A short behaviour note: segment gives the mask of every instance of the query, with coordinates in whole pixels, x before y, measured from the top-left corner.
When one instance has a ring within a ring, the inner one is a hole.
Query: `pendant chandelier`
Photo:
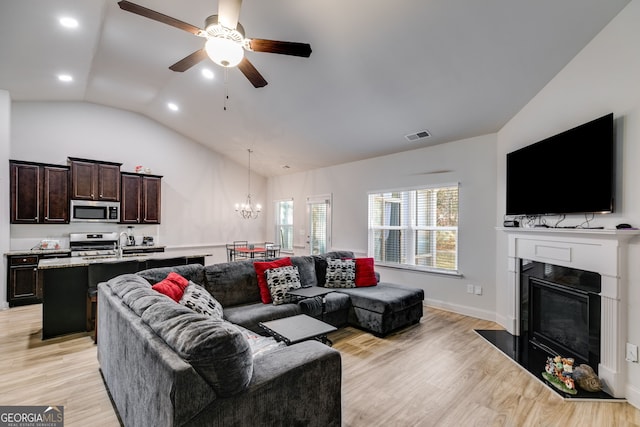
[[[249,161],[248,162],[248,188],[247,197],[245,203],[235,205],[235,210],[242,218],[247,219],[256,219],[261,211],[261,205],[259,204],[253,205],[251,198],[250,186],[251,170],[251,162],[250,162],[252,150],[247,148]]]

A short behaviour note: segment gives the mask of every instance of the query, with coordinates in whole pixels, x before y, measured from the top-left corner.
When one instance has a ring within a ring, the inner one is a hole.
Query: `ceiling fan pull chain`
[[[229,97],[228,94],[228,68],[224,66],[224,111],[227,111],[227,105]]]

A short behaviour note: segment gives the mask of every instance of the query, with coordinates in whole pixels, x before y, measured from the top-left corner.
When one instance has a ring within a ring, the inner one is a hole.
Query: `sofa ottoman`
[[[350,296],[351,306],[349,313],[349,323],[353,325],[371,332],[379,336],[383,336],[399,328],[413,324],[418,323],[423,314],[424,290],[417,288],[412,288],[386,283],[381,283],[371,287],[347,288],[339,288],[334,291]]]

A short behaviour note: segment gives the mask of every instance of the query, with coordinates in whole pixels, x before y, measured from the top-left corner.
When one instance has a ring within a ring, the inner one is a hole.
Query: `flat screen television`
[[[507,154],[506,167],[506,214],[513,216],[588,213],[611,213],[614,208],[614,189],[615,185],[614,156],[613,113],[594,120]]]

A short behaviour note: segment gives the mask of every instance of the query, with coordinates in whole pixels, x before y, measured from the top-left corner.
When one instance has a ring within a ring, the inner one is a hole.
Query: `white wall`
[[[618,151],[617,164],[619,178],[617,192],[616,213],[602,216],[591,225],[611,228],[623,221],[640,227],[640,147],[640,55],[638,49],[640,42],[640,1],[634,0],[598,35],[534,98],[498,132],[498,201],[496,224],[501,225],[505,206],[504,199],[505,189],[504,174],[506,153],[610,112],[614,113]],[[630,243],[628,265],[629,289],[628,302],[628,341],[640,345],[640,247],[640,241],[636,238]],[[497,232],[497,306],[499,319],[506,315],[507,303],[504,299],[507,280],[506,265],[506,236],[501,232]],[[636,363],[628,363],[628,377],[627,398],[635,407],[640,407],[640,366]],[[580,223],[582,218],[574,217],[566,221],[567,225]]]
[[[296,245],[303,245],[306,239],[306,197],[316,195],[333,194],[332,248],[339,250],[351,250],[362,256],[367,254],[367,193],[375,191],[434,184],[460,183],[459,240],[459,268],[464,278],[378,267],[384,281],[400,283],[423,288],[429,304],[484,318],[495,320],[495,258],[493,252],[485,249],[495,245],[494,223],[496,200],[494,191],[496,179],[496,135],[488,135],[426,148],[292,175],[268,178],[269,201],[294,198],[294,227],[296,231]],[[483,286],[483,295],[477,296],[465,293],[468,282]],[[273,209],[269,209],[268,225],[273,223]],[[274,231],[267,229],[267,236]]]
[[[247,185],[247,165],[240,165],[142,115],[121,110],[84,102],[13,102],[11,113],[11,139],[9,159],[59,164],[67,164],[67,156],[124,163],[120,170],[133,172],[136,164],[151,168],[153,174],[162,175],[162,214],[161,225],[136,225],[136,234],[154,235],[160,244],[173,248],[212,247],[236,240],[265,241],[264,219],[244,220],[238,217],[233,208],[236,202],[245,201]],[[28,249],[44,237],[66,238],[70,231],[96,230],[96,225],[86,224],[64,225],[11,225],[11,250]],[[252,173],[252,190],[257,197],[265,197],[266,179]],[[215,247],[217,261],[227,260],[224,249]],[[99,229],[125,230],[125,226],[102,224]]]
[[[7,252],[10,247],[9,210],[10,199],[9,172],[9,165],[7,161],[0,161],[0,254]],[[10,150],[10,129],[11,107],[11,100],[8,92],[0,89],[0,160],[8,157]],[[7,291],[7,259],[3,255],[2,260],[2,274],[0,277],[0,309],[8,308],[6,289]]]

